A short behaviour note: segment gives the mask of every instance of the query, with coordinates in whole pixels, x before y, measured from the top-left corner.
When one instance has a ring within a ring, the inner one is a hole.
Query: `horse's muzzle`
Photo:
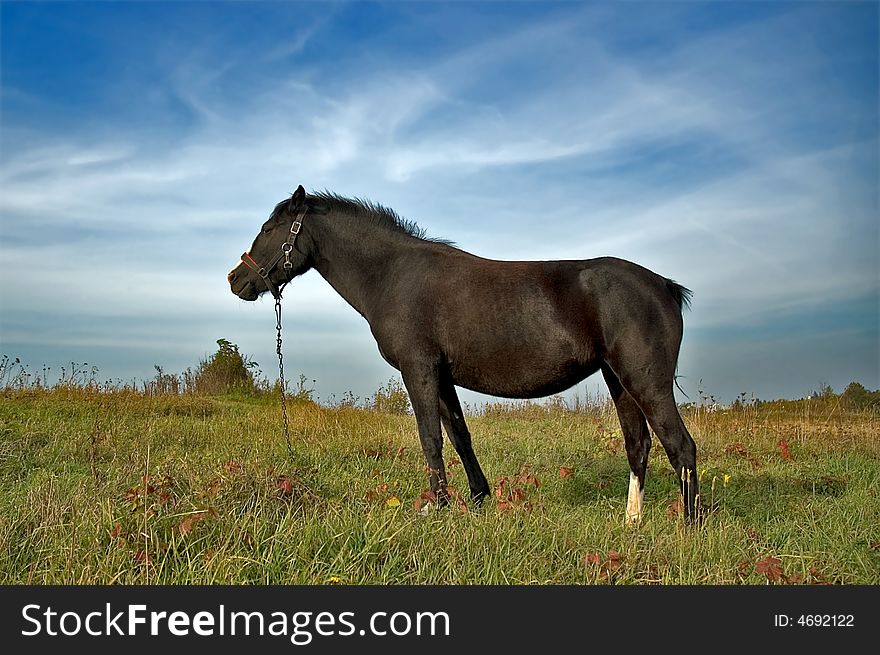
[[[248,280],[234,269],[228,273],[227,277],[232,293],[243,300],[252,301],[258,299],[259,293],[254,283]]]

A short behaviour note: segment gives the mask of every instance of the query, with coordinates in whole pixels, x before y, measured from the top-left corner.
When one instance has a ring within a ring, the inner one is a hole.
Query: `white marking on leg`
[[[626,511],[626,518],[628,523],[636,523],[640,521],[641,517],[643,502],[644,490],[640,488],[638,477],[634,473],[630,472],[630,476],[628,496]]]

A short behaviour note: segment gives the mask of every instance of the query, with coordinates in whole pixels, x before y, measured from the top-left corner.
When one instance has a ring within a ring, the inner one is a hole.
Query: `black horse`
[[[695,445],[679,413],[672,390],[683,329],[682,310],[689,304],[691,291],[632,262],[614,258],[556,261],[499,261],[480,258],[443,241],[430,239],[413,223],[380,206],[327,193],[307,195],[301,185],[292,196],[277,205],[251,246],[227,277],[234,295],[251,302],[266,290],[279,298],[279,287],[314,267],[368,322],[383,358],[401,372],[417,421],[420,441],[430,472],[430,488],[441,502],[446,498],[441,422],[466,469],[472,497],[478,501],[492,492],[474,452],[455,386],[506,398],[533,398],[561,392],[601,369],[614,402],[623,432],[631,471],[626,517],[633,522],[640,518],[651,437],[647,426],[651,424],[681,482],[686,517],[695,517],[698,489]]]

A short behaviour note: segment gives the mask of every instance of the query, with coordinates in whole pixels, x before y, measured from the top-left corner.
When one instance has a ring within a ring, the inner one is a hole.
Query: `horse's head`
[[[241,256],[241,261],[227,276],[232,292],[243,300],[253,301],[268,289],[277,299],[281,287],[293,278],[307,271],[310,266],[306,256],[297,242],[308,207],[304,188],[300,185],[290,198],[279,203],[261,229],[250,249]]]

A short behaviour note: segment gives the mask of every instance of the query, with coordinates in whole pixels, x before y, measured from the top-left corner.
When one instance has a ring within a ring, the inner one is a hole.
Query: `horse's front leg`
[[[440,405],[441,421],[460,458],[467,475],[472,497],[476,504],[479,504],[492,493],[473,449],[471,436],[463,416],[463,412],[453,383],[448,379],[442,379],[440,389]]]
[[[402,379],[409,395],[418,426],[420,443],[427,463],[430,479],[430,488],[440,505],[448,502],[445,468],[442,456],[442,437],[439,406],[439,367],[435,364],[415,363],[408,366],[401,366]]]

